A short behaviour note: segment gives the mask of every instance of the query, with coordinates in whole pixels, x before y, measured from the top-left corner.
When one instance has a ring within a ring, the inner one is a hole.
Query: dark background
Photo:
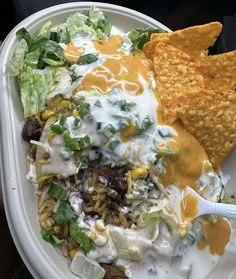
[[[218,0],[213,1],[193,0],[185,1],[187,0],[151,0],[137,1],[123,0],[121,1],[103,1],[128,7],[144,13],[158,20],[169,27],[170,29],[175,30],[199,24],[207,23],[211,21],[219,21],[225,25],[221,36],[216,45],[211,49],[211,53],[222,52],[236,49],[236,0],[226,0],[222,1]],[[0,40],[4,40],[6,36],[15,25],[26,17],[39,10],[56,4],[77,1],[49,0],[2,0],[0,6],[1,13],[0,26]],[[27,274],[13,243],[8,228],[3,208],[0,203],[0,278],[5,279],[15,278],[20,279],[25,279],[32,278]]]
[[[218,20],[222,22],[224,15],[233,15],[236,11],[236,0],[223,0],[225,1],[215,0],[208,1],[200,0],[158,0],[135,0],[137,1],[125,0],[115,1],[109,0],[111,1],[102,1],[120,5],[134,9],[144,13],[160,21],[173,30],[186,27],[193,26],[191,25],[206,23],[210,21]],[[41,9],[57,4],[68,2],[75,2],[77,1],[55,0],[2,0],[0,5],[2,16],[0,22],[0,38],[3,39],[16,24],[23,19],[33,13]]]

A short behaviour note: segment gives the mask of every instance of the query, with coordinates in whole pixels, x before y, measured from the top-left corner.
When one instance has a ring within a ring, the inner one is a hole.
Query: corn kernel
[[[55,114],[54,111],[46,109],[41,113],[41,118],[44,122],[45,121],[47,120]]]
[[[69,254],[70,258],[73,259],[78,251],[79,251],[79,247],[77,248],[76,248],[70,251]]]
[[[64,100],[60,102],[60,104],[63,108],[70,109],[71,107],[71,102],[67,100]]]
[[[138,166],[136,167],[132,170],[130,172],[131,178],[134,179],[146,178],[148,175],[148,171],[146,167],[142,166]]]
[[[72,112],[72,116],[77,117],[79,114],[77,110],[73,110]]]

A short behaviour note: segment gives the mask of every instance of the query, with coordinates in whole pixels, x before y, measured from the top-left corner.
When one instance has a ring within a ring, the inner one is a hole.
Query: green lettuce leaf
[[[110,33],[112,26],[101,10],[95,7],[92,7],[89,12],[89,18],[86,23],[89,26],[96,31],[97,38],[102,40],[103,39],[110,34]]]
[[[26,39],[22,39],[16,44],[15,48],[13,57],[12,57],[7,66],[7,74],[10,76],[17,76],[23,68],[24,60],[25,56],[28,51],[28,46],[26,41],[24,40]]]
[[[52,22],[50,21],[49,21],[47,23],[43,25],[38,35],[38,36],[47,37],[45,38],[50,38],[51,30],[52,26]]]
[[[24,65],[31,66],[33,68],[37,68],[40,55],[41,55],[41,51],[39,48],[33,51],[28,53],[25,58],[24,63]]]
[[[161,210],[162,209],[150,212],[144,212],[140,214],[137,220],[137,226],[140,228],[144,228],[146,227],[154,220],[162,219],[170,228],[172,232],[175,231],[177,231],[177,225],[173,217],[172,216],[165,213]]]
[[[118,254],[118,258],[121,258],[133,261],[138,261],[141,259],[141,255],[139,250],[136,248],[130,245],[129,240],[129,236],[125,235],[123,231],[119,228],[113,227],[115,226],[110,226],[109,228],[109,232],[116,247]],[[132,229],[128,230],[132,233]],[[133,231],[134,235],[135,233],[135,231]]]
[[[16,33],[17,37],[20,39],[24,39],[26,42],[29,48],[30,48],[33,42],[33,39],[28,31],[23,27],[24,28],[19,29]]]
[[[19,76],[19,83],[21,99],[23,105],[24,111],[24,116],[27,117],[31,115],[35,114],[39,112],[44,108],[45,104],[45,100],[48,93],[52,91],[54,82],[55,74],[55,70],[50,68],[42,71],[36,70],[29,66],[26,66]]]
[[[95,249],[95,247],[93,243],[87,235],[83,232],[81,230],[78,226],[75,220],[71,219],[73,220],[70,220],[69,230],[70,234],[70,237],[76,241],[84,250],[87,253],[94,249]]]
[[[89,20],[94,24],[95,24],[100,20],[101,20],[105,18],[102,11],[98,8],[94,6],[92,6],[89,11]]]
[[[130,39],[133,45],[132,46],[133,48],[137,48],[142,50],[144,45],[144,44],[150,40],[151,34],[155,33],[159,33],[166,32],[160,29],[147,27],[145,28],[140,28],[134,29],[130,32],[128,34],[129,39]]]
[[[71,37],[73,37],[77,35],[79,28],[80,27],[84,26],[86,21],[88,18],[89,17],[79,12],[78,12],[72,15],[67,18],[66,23],[70,33]]]
[[[70,268],[71,272],[72,272],[82,279],[100,279],[104,278],[105,272],[105,270],[99,265],[97,261],[92,260],[87,257],[82,253],[81,252],[77,252],[77,253],[73,259]]]

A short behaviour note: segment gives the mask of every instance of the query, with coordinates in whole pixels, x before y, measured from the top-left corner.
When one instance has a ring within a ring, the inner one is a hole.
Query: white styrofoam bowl
[[[26,160],[28,152],[28,145],[22,140],[21,131],[24,122],[22,106],[19,96],[19,92],[16,79],[8,77],[5,72],[6,65],[13,53],[14,46],[17,41],[15,34],[17,30],[23,27],[27,28],[32,34],[36,33],[44,23],[50,20],[55,24],[61,23],[71,14],[77,11],[87,11],[93,4],[102,9],[113,25],[124,31],[128,31],[133,28],[146,26],[159,27],[166,30],[170,30],[159,22],[147,16],[135,11],[119,6],[104,3],[86,2],[79,2],[77,3],[70,3],[54,6],[34,14],[24,20],[14,28],[3,43],[0,55],[0,126],[1,130],[0,139],[1,146],[0,153],[1,162],[0,167],[5,209],[10,230],[17,248],[25,263],[35,278],[49,279],[60,279],[64,278],[71,279],[79,279],[69,271],[67,261],[50,245],[41,239],[36,206],[35,190],[30,183],[26,180],[26,176],[28,168]],[[236,254],[230,255],[226,254],[212,273],[208,278],[216,279],[227,278],[236,278],[235,264],[236,258]],[[225,171],[233,177],[232,181],[236,179],[236,175],[235,168],[233,163],[236,157],[236,152],[233,153],[227,161],[225,165]]]

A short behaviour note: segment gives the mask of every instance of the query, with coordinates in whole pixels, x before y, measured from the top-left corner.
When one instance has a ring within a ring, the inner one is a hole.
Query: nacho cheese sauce
[[[180,204],[181,210],[181,217],[182,221],[187,220],[191,221],[192,220],[197,216],[198,212],[198,202],[197,200],[193,195],[189,194],[185,194],[182,199]]]
[[[202,222],[202,224],[204,233],[204,237],[197,243],[198,248],[201,250],[208,246],[209,244],[209,249],[211,253],[211,254],[216,255],[214,254],[222,256],[224,253],[226,245],[228,244],[231,236],[231,228],[230,224],[226,219],[218,216],[215,222],[206,222],[208,221]]]
[[[55,134],[50,138],[50,128],[45,129],[43,134],[46,139],[43,143],[45,149],[49,156],[46,162],[39,167],[41,175],[56,175],[60,178],[65,178],[78,173],[79,169],[91,161],[99,158],[102,164],[109,164],[113,166],[131,164],[146,167],[153,176],[158,178],[165,189],[171,193],[170,186],[175,185],[181,192],[186,186],[190,186],[199,191],[208,199],[215,200],[218,192],[212,190],[219,181],[219,177],[213,170],[205,152],[195,138],[185,130],[179,121],[170,126],[164,125],[161,119],[161,108],[158,100],[154,75],[151,62],[147,59],[141,51],[125,47],[123,35],[113,30],[113,34],[105,41],[100,42],[92,40],[91,37],[76,37],[64,48],[64,55],[79,80],[76,87],[70,88],[64,92],[64,98],[72,99],[84,104],[85,111],[82,121],[78,121],[78,115],[74,114],[68,115],[65,120],[63,126],[68,131],[71,138],[87,139],[87,147],[79,152],[80,161],[74,159],[73,153],[65,148],[65,141],[62,134]],[[159,278],[164,279],[205,278],[217,262],[218,255],[222,255],[230,235],[230,225],[220,217],[215,225],[201,224],[200,228],[205,234],[207,239],[206,243],[192,241],[189,245],[188,232],[192,230],[192,224],[187,221],[197,215],[197,206],[194,199],[188,195],[181,204],[182,219],[175,213],[169,199],[163,197],[158,201],[152,198],[153,211],[163,210],[163,219],[167,217],[179,225],[184,233],[185,242],[180,239],[178,225],[174,234],[170,234],[170,228],[161,221],[156,223],[156,233],[155,240],[150,240],[148,229],[126,229],[109,225],[105,227],[107,239],[100,235],[96,228],[95,221],[85,225],[83,213],[77,220],[78,225],[86,231],[88,235],[95,234],[97,241],[95,250],[89,253],[88,257],[99,262],[111,263],[117,257],[117,250],[112,240],[114,232],[120,236],[125,236],[128,241],[127,245],[139,259],[133,261],[120,258],[116,260],[116,264],[125,268],[126,275],[130,278]],[[99,58],[94,62],[87,65],[81,65],[75,64],[79,57],[93,52]],[[72,207],[78,210],[81,202],[74,197],[70,199]],[[130,191],[127,197],[135,200],[135,191]],[[153,189],[153,195],[157,195],[157,190]],[[60,124],[59,119],[54,124]]]

